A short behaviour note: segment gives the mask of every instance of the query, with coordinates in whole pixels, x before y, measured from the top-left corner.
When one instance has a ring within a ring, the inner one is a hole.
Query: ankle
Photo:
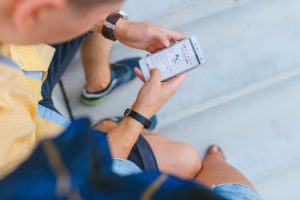
[[[104,90],[108,88],[111,82],[111,81],[112,80],[109,79],[101,81],[96,84],[87,84],[86,87],[87,91],[92,93],[97,92]]]

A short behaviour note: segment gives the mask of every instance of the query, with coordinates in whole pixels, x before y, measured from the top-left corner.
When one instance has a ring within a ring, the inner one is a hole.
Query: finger
[[[161,38],[161,42],[163,46],[163,47],[167,48],[168,47],[172,44],[171,43],[168,37],[163,37]]]
[[[150,46],[146,49],[149,53],[153,54],[154,53],[165,48],[167,47],[165,45],[170,45],[169,41],[168,44],[167,43],[165,44],[162,42],[157,42],[159,43]]]
[[[179,41],[187,38],[187,35],[183,34],[185,33],[178,32],[170,29],[166,30],[169,32],[167,33],[170,41]]]
[[[137,66],[136,68],[135,66],[134,71],[137,76],[142,82],[146,82],[142,72],[141,71]]]
[[[187,76],[187,75],[185,72],[184,74],[178,75],[178,76],[173,78],[169,80],[164,82],[163,84],[163,88],[171,92],[175,92],[182,84],[186,78]]]
[[[147,47],[146,51],[147,51],[152,54],[156,52],[157,50],[158,49],[153,46],[148,46],[150,47]]]
[[[155,68],[151,70],[150,73],[151,76],[149,81],[152,82],[159,82],[160,84],[161,80],[161,73],[159,69]]]

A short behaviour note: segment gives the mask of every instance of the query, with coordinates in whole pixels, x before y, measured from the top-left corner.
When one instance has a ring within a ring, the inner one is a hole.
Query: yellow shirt
[[[11,172],[20,164],[29,157],[38,142],[46,138],[55,137],[68,125],[69,121],[59,114],[38,104],[41,99],[41,90],[42,84],[46,77],[48,69],[54,54],[55,49],[47,45],[25,46],[10,45],[2,44],[0,47],[0,179]]]

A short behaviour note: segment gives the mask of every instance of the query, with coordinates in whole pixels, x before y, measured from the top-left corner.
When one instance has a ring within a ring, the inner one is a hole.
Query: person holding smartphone
[[[52,84],[60,77],[51,75],[52,58],[63,54],[63,49],[57,49],[49,44],[65,42],[68,47],[77,46],[82,39],[82,35],[77,41],[72,39],[89,31],[110,13],[120,7],[122,1],[90,0],[27,0],[17,1],[3,0],[0,4],[0,42],[0,123],[0,162],[1,194],[9,199],[24,198],[25,194],[32,195],[34,200],[40,197],[49,198],[53,195],[58,198],[74,198],[79,199],[81,193],[87,195],[101,195],[109,197],[104,193],[118,188],[118,193],[110,193],[111,197],[126,194],[124,181],[128,180],[136,185],[139,191],[145,190],[144,195],[146,199],[152,197],[160,186],[166,181],[166,187],[162,187],[163,191],[171,195],[174,190],[183,191],[188,191],[187,196],[204,194],[212,199],[218,199],[218,195],[225,196],[234,192],[249,197],[249,191],[252,196],[256,194],[252,189],[247,189],[247,180],[220,158],[220,151],[210,150],[206,156],[210,159],[207,171],[204,165],[202,177],[195,179],[209,186],[217,182],[217,187],[206,188],[193,181],[184,181],[178,178],[167,179],[158,172],[153,175],[141,172],[137,166],[130,174],[140,173],[140,175],[124,178],[114,176],[110,170],[112,158],[120,158],[121,162],[115,169],[124,169],[129,165],[134,168],[134,163],[126,159],[144,128],[148,128],[150,124],[149,120],[177,90],[185,79],[185,73],[161,84],[159,71],[154,69],[150,80],[144,84],[131,108],[127,111],[123,120],[107,134],[107,138],[99,131],[94,132],[88,125],[87,121],[70,122],[50,105],[39,103],[43,98],[41,90],[45,81]],[[125,29],[143,37],[138,37],[116,31],[116,37],[121,39],[125,37],[129,45],[146,48],[151,51],[166,45],[163,41],[168,41],[167,45],[174,40],[178,40],[185,35],[149,24],[151,31],[142,28],[145,24],[128,24],[124,22],[119,24],[120,30]],[[186,170],[189,175],[197,172],[192,170],[181,169],[177,166],[168,165],[182,172]],[[53,62],[64,65],[71,60],[59,59]],[[231,184],[227,184],[229,180],[240,184],[238,188]],[[186,160],[187,168],[196,163]],[[186,158],[190,159],[194,155],[187,153]],[[107,166],[107,170],[99,172],[103,166]],[[141,78],[141,72],[136,69],[136,74]],[[135,192],[130,192],[131,197],[137,197]],[[154,140],[159,144],[162,138]],[[198,158],[197,166],[201,165]],[[110,149],[107,148],[107,139]],[[29,189],[34,186],[34,191]],[[173,154],[175,152],[163,152]],[[167,163],[170,159],[164,159]],[[97,181],[92,179],[98,177]]]

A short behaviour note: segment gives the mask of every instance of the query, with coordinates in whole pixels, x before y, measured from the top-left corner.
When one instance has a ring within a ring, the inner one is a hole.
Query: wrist
[[[149,107],[143,106],[141,106],[143,105],[137,102],[135,102],[132,107],[131,109],[136,112],[142,115],[146,118],[148,119],[152,118],[155,114],[156,112],[157,111]]]
[[[115,32],[115,36],[117,40],[122,40],[122,38],[124,38],[125,33],[126,35],[126,31],[128,27],[130,22],[125,19],[121,18],[121,20],[120,18],[116,24]]]
[[[141,131],[144,127],[141,123],[134,119],[130,117],[125,117],[123,121],[122,121],[124,124],[124,130],[126,130],[130,132],[135,131],[138,129],[141,129]]]

